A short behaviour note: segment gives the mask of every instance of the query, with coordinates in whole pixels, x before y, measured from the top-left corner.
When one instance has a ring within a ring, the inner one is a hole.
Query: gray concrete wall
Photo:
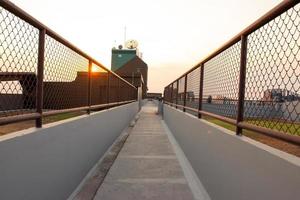
[[[299,184],[300,186],[300,159],[296,157],[272,148],[254,141],[248,138],[236,136],[228,133],[229,132],[198,119],[192,115],[184,113],[164,104],[164,119],[166,123],[175,137],[210,196],[214,200],[283,200],[291,200],[298,199],[300,195]]]
[[[89,116],[83,116],[66,122],[35,130],[33,129],[29,130],[30,133],[9,139],[0,140],[0,199],[7,200],[23,199],[38,200],[61,200],[66,199],[73,191],[93,166],[101,157],[119,135],[123,129],[127,127],[129,123],[138,111],[138,103],[137,102],[95,113]]]

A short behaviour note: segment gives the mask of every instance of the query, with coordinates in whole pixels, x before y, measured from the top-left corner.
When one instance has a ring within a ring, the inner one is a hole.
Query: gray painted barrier
[[[300,193],[299,187],[300,183],[300,158],[291,155],[261,144],[246,137],[237,136],[225,130],[198,119],[191,115],[170,107],[164,104],[164,120],[175,137],[202,183],[209,194],[212,200],[284,200],[290,200],[299,199]]]
[[[85,176],[94,165],[102,156],[114,141],[120,134],[123,129],[127,127],[138,111],[138,102],[133,103],[94,113],[89,116],[83,116],[60,123],[39,129],[32,128],[19,134],[19,136],[8,139],[4,139],[0,137],[0,200],[18,200],[22,199],[27,200],[62,200],[67,199]]]

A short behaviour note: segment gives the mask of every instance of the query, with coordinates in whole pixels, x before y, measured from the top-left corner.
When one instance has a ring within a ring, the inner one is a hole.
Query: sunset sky
[[[111,48],[123,43],[124,37],[124,27],[127,26],[127,39],[136,39],[139,43],[139,48],[143,55],[143,59],[149,66],[148,81],[149,92],[162,92],[164,87],[177,77],[190,68],[207,55],[220,46],[251,23],[282,1],[276,0],[174,0],[154,0],[150,1],[134,0],[104,0],[29,0],[11,0],[17,5],[84,51],[105,65],[110,69]]]

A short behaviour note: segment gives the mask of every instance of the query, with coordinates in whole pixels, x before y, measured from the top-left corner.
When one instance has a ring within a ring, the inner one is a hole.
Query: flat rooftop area
[[[102,184],[99,188],[94,198],[97,200],[130,200],[139,199],[154,200],[158,199],[171,200],[192,200],[194,197],[182,168],[174,151],[174,147],[169,139],[162,121],[161,116],[157,115],[157,105],[153,102],[147,102],[140,112],[138,121],[132,130],[124,145]]]

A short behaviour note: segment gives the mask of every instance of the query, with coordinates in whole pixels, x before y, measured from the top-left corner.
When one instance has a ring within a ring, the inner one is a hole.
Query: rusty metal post
[[[138,87],[136,87],[134,94],[135,96],[135,98],[138,102]]]
[[[178,105],[178,90],[179,82],[177,79],[176,84],[176,91],[177,89],[176,96],[176,107],[175,105],[176,109],[178,108],[177,103]]]
[[[240,67],[239,86],[238,100],[237,119],[237,124],[243,121],[244,105],[245,87],[246,70],[247,58],[247,36],[243,35],[241,37],[241,52]],[[236,133],[237,135],[241,135],[242,133],[242,128],[236,125]]]
[[[120,91],[121,93],[120,84],[120,80],[118,77],[118,83],[117,88],[118,86],[117,91],[118,91],[117,102],[120,102]]]
[[[173,83],[169,85],[171,85],[171,92],[170,103],[173,103]],[[172,104],[171,105],[172,107]]]
[[[200,66],[200,76],[199,89],[199,93],[198,106],[198,118],[202,118],[202,116],[200,112],[199,111],[202,111],[202,107],[203,91],[203,87],[204,71],[204,65],[203,62]]]
[[[107,98],[106,103],[109,104],[110,100],[110,73],[111,72],[107,71]],[[109,108],[109,107],[110,106],[106,107]]]
[[[45,44],[46,29],[41,29],[39,32],[38,54],[38,59],[37,74],[37,78],[36,97],[36,110],[40,115],[41,116],[36,119],[36,127],[38,128],[42,127],[42,121],[43,103],[43,85],[44,67],[44,62]]]
[[[167,102],[170,96],[170,86],[165,87],[167,88],[165,92],[165,94],[163,98],[163,101],[166,102]]]
[[[184,100],[183,104],[184,108],[183,106],[183,112],[187,111],[186,110],[185,108],[186,106],[186,101],[187,97],[186,99],[187,94],[186,96],[187,90],[187,77],[188,77],[186,73],[185,77],[184,88]]]
[[[92,80],[91,82],[92,76],[92,64],[93,64],[91,60],[89,60],[88,69],[88,105],[89,109],[87,110],[87,114],[90,114],[91,110],[90,107],[91,109],[91,94],[92,88],[91,90],[92,84]]]

